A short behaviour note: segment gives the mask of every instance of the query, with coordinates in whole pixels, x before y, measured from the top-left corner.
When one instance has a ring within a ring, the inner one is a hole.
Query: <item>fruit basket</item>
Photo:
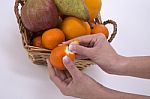
[[[32,32],[25,28],[25,27],[22,22],[21,17],[21,13],[20,15],[21,9],[24,5],[26,2],[26,0],[16,0],[15,3],[14,9],[17,20],[19,26],[20,34],[21,32],[22,42],[24,47],[28,53],[29,58],[31,59],[34,64],[41,65],[46,65],[46,60],[49,56],[51,52],[52,51],[44,48],[36,47],[31,45],[32,35],[33,37]],[[108,37],[108,42],[112,42],[112,41],[115,37],[117,33],[117,26],[116,22],[115,22],[112,20],[103,21],[103,23],[100,15],[100,13],[95,20],[95,23],[101,23],[105,25],[110,24],[114,25],[113,26],[113,32],[109,38]],[[81,70],[85,68],[90,65],[95,64],[95,63],[89,60],[76,60],[75,63],[77,67]]]

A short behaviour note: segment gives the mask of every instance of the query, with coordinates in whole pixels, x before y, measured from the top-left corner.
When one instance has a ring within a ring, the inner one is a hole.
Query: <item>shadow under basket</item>
[[[14,9],[16,15],[17,21],[19,25],[19,29],[22,37],[22,42],[24,47],[28,53],[29,57],[32,61],[34,64],[41,65],[47,65],[46,60],[49,56],[51,52],[51,50],[46,49],[33,46],[31,46],[32,32],[31,32],[25,28],[21,20],[21,16],[20,11],[21,13],[21,8],[24,6],[25,2],[25,0],[16,0],[15,4]],[[100,14],[99,14],[97,18],[95,19],[95,23],[100,23],[105,25],[110,24],[114,25],[113,26],[113,32],[108,40],[108,42],[112,42],[112,41],[115,37],[117,33],[117,26],[116,22],[112,21],[114,20],[109,20],[102,22]],[[90,60],[76,60],[75,63],[77,67],[81,70],[87,67],[88,66],[96,64]]]

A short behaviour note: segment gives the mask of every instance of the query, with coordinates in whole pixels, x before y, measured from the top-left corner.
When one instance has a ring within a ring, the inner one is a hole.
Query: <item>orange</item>
[[[64,41],[65,41],[65,36],[63,32],[64,31],[59,30],[61,29],[53,28],[55,29],[50,29],[43,33],[42,38],[42,43],[43,47],[47,48],[48,49],[52,49],[56,47],[56,46]]]
[[[68,46],[66,45],[63,45],[59,46],[53,49],[51,52],[49,59],[53,67],[55,67],[57,69],[61,70],[65,70],[65,67],[63,63],[63,57],[66,56],[68,56],[73,62],[75,59],[75,54],[71,52],[68,51]]]
[[[106,36],[107,39],[109,35],[109,32],[106,26],[102,24],[96,24],[93,28],[91,32],[91,34],[102,33]]]
[[[65,34],[66,38],[66,40],[69,40],[74,38],[77,37],[84,35],[87,35],[91,33],[91,29],[89,24],[87,22],[83,22],[85,21],[79,19],[75,17],[67,17],[67,19],[66,17],[62,23],[61,28]]]
[[[42,36],[39,36],[35,37],[32,41],[32,45],[36,47],[41,47],[42,49]]]
[[[84,0],[85,3],[88,9],[90,16],[90,21],[91,21],[95,20],[93,19],[97,17],[101,9],[102,4],[101,0]]]

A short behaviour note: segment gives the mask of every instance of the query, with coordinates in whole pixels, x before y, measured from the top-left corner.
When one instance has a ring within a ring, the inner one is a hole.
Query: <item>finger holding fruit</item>
[[[54,83],[60,90],[63,94],[67,96],[71,96],[85,99],[98,99],[102,97],[99,97],[95,96],[100,93],[101,93],[101,90],[99,89],[104,88],[104,87],[98,83],[93,79],[89,77],[89,76],[82,72],[76,67],[74,63],[69,57],[65,56],[63,58],[63,63],[66,69],[67,70],[61,71],[59,70],[54,68],[51,64],[49,60],[47,60],[49,75],[50,78]]]

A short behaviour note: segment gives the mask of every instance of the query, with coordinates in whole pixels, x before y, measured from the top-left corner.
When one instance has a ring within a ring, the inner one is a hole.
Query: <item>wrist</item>
[[[95,91],[98,93],[96,93],[97,95],[98,96],[93,98],[95,99],[118,99],[116,98],[117,94],[116,91],[115,91],[104,86],[100,85],[101,89],[100,87],[99,90]]]
[[[107,93],[105,90],[107,89],[107,88],[98,83],[97,82],[97,87],[93,88],[93,91],[92,89],[90,94],[89,95],[91,96],[86,96],[88,97],[84,99],[106,99],[108,94]]]
[[[127,61],[127,57],[121,56],[122,55],[118,55],[111,61],[111,65],[109,66],[113,67],[110,69],[112,69],[110,73],[113,74],[121,75],[124,71],[124,69],[128,62]]]

